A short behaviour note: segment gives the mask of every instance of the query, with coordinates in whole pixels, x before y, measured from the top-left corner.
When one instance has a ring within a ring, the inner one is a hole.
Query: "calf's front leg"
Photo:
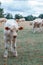
[[[12,55],[16,57],[17,55],[16,43],[16,36],[13,36],[13,39],[11,41],[11,52],[14,54]]]
[[[5,46],[4,57],[8,57],[9,45],[11,43],[10,39],[7,38],[7,36],[4,37]]]

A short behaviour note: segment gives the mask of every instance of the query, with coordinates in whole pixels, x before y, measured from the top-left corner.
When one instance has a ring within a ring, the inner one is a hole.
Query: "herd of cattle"
[[[4,38],[5,46],[4,57],[8,57],[9,46],[10,46],[10,50],[13,54],[13,56],[17,56],[16,41],[17,35],[18,30],[22,30],[23,28],[23,27],[18,25],[19,20],[18,22],[18,20],[14,21],[16,20],[8,20],[4,18],[0,19],[1,24],[3,22],[5,22],[4,27]],[[43,20],[41,19],[37,19],[39,20],[35,19],[32,24],[33,26],[33,30],[34,34],[38,29],[38,31],[42,31],[43,25]]]

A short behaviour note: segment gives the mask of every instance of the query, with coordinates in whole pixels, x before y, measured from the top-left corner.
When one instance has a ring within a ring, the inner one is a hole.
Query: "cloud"
[[[28,1],[28,4],[30,4],[31,8],[31,10],[34,12],[31,14],[38,16],[39,14],[43,14],[43,0],[39,1],[41,0],[32,0]]]
[[[12,0],[0,0],[0,2],[5,3],[9,3],[14,1]]]
[[[2,6],[4,9],[5,14],[7,12],[13,13],[12,14],[14,15],[18,13],[24,15],[25,16],[30,15],[34,15],[38,16],[39,14],[43,13],[43,0],[0,0],[2,2]]]

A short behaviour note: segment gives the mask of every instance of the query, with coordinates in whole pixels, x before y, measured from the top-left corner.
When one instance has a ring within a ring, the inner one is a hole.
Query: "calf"
[[[36,29],[40,29],[40,27],[41,23],[35,22],[34,21],[34,25],[33,28],[34,32],[38,30]]]
[[[5,46],[4,57],[8,57],[9,46],[10,46],[10,50],[13,54],[13,56],[17,56],[16,43],[17,34],[18,30],[24,29],[23,28],[18,26],[18,22],[17,24],[18,20],[16,23],[16,21],[12,20],[7,20],[7,21],[4,26],[4,36]]]

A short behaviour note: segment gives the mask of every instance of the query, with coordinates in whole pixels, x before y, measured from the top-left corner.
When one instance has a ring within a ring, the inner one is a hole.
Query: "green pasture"
[[[4,38],[3,29],[4,28],[0,27],[0,65],[5,65],[3,64],[6,63],[8,65],[43,65],[43,32],[39,32],[33,33],[31,28],[30,30],[27,26],[27,28],[23,28],[25,29],[21,31],[18,31],[17,44],[18,57],[13,57],[11,53],[9,53],[9,57],[8,57],[6,62],[5,62],[4,61],[3,55],[4,51]]]

